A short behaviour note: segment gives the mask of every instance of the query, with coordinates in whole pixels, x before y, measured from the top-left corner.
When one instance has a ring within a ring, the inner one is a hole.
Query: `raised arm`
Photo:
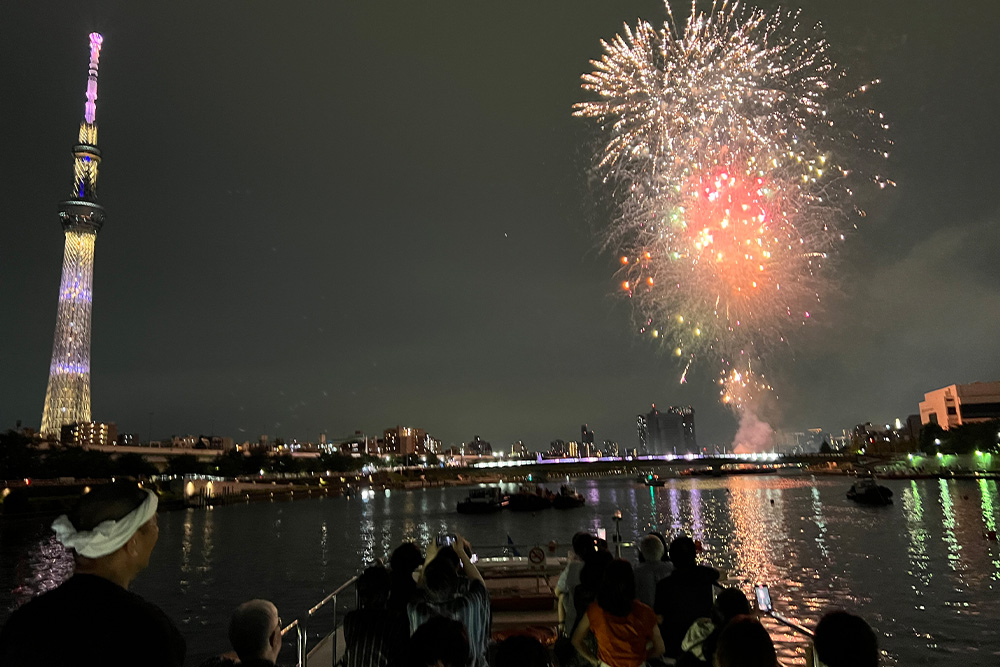
[[[485,581],[468,554],[471,550],[471,545],[465,538],[460,535],[456,534],[456,541],[451,545],[461,560],[464,572],[469,579],[474,579],[479,581],[485,585]]]

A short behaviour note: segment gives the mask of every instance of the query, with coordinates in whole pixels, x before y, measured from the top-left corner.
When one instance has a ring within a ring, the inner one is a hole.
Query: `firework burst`
[[[802,28],[797,13],[770,14],[721,1],[707,13],[698,13],[694,4],[683,30],[678,29],[669,5],[662,29],[644,22],[603,43],[604,54],[582,78],[582,87],[597,98],[574,105],[574,115],[596,120],[608,136],[596,159],[596,168],[612,193],[619,214],[606,232],[605,244],[621,254],[621,292],[633,299],[639,331],[659,339],[684,365],[683,382],[693,360],[709,356],[719,362],[723,402],[741,408],[769,386],[753,369],[763,367],[767,354],[786,344],[789,332],[811,320],[831,282],[824,269],[858,210],[853,203],[852,183],[872,181],[883,187],[892,182],[861,169],[889,155],[883,116],[859,103],[873,82],[850,89],[844,72],[831,59],[819,27]]]

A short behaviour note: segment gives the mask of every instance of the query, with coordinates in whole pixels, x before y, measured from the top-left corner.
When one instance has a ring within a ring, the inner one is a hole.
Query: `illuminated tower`
[[[47,436],[59,435],[61,426],[72,423],[89,422],[91,418],[90,379],[91,318],[93,263],[96,235],[104,224],[105,209],[97,203],[97,179],[101,153],[97,146],[96,105],[99,56],[103,39],[99,33],[91,33],[90,38],[90,58],[84,120],[81,125],[77,144],[74,148],[74,184],[71,198],[60,203],[59,213],[65,234],[64,259],[60,287],[52,357],[40,432]]]

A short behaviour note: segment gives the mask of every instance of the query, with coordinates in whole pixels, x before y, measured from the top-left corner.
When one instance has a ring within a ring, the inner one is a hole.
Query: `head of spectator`
[[[640,561],[650,563],[660,561],[664,553],[664,547],[663,543],[658,536],[650,534],[643,538],[639,545],[639,549]]]
[[[134,482],[122,481],[98,487],[82,496],[69,514],[58,517],[52,525],[58,540],[74,552],[77,573],[99,576],[127,589],[136,576],[147,567],[159,534],[156,514],[158,499],[152,491],[141,488]]]
[[[404,542],[393,551],[390,558],[390,566],[393,575],[398,575],[402,574],[411,575],[419,566],[423,564],[424,558],[419,547],[414,542]]]
[[[727,624],[720,634],[714,656],[715,667],[779,667],[774,645],[767,631],[755,617],[748,615],[742,615],[734,618]]]
[[[750,615],[752,611],[749,600],[743,592],[736,588],[725,588],[717,594],[712,611],[712,619],[717,627],[721,627],[725,625],[734,618],[741,615]]]
[[[359,606],[366,609],[376,609],[385,608],[388,600],[390,585],[390,574],[383,566],[374,566],[366,569],[359,577],[356,585],[357,589]]]
[[[524,635],[516,635],[507,638],[498,644],[491,667],[549,667],[550,663],[548,651],[535,637]]]
[[[626,617],[631,613],[635,596],[635,584],[634,575],[630,562],[623,560],[614,560],[606,566],[601,584],[596,598],[598,605],[606,612],[617,617]]]
[[[694,567],[696,561],[696,546],[694,540],[686,535],[682,535],[674,539],[671,543],[669,549],[669,558],[676,568]]]
[[[814,650],[819,661],[827,667],[877,667],[879,654],[876,635],[869,625],[861,618],[843,611],[832,611],[823,616],[816,628],[814,638]]]
[[[585,560],[597,551],[596,538],[592,535],[586,532],[577,532],[572,539],[572,548],[573,552],[579,560]]]
[[[441,616],[435,616],[421,624],[410,637],[407,654],[408,667],[466,667],[470,657],[469,639],[465,627],[461,622]]]
[[[585,563],[580,573],[580,585],[585,589],[595,591],[599,590],[604,577],[605,568],[615,559],[608,551],[598,551],[589,558]]]
[[[461,580],[459,572],[461,561],[453,548],[441,548],[431,562],[426,565],[423,573],[424,583],[429,599],[433,601],[447,600],[455,595],[459,588]]]
[[[281,624],[277,609],[274,604],[267,600],[255,599],[241,604],[232,615],[229,627],[229,641],[242,663],[254,661],[275,663],[281,648],[282,641]]]

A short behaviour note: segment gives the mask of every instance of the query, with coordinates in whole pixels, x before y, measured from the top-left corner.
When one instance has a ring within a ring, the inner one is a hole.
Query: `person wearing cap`
[[[173,622],[157,607],[127,589],[135,577],[146,568],[158,537],[156,494],[133,483],[119,482],[100,487],[81,497],[73,511],[56,519],[52,526],[59,541],[74,553],[75,574],[60,586],[33,599],[14,612],[0,631],[0,664],[11,667],[23,665],[69,666],[92,665],[134,665],[172,667],[183,665],[187,645]]]

